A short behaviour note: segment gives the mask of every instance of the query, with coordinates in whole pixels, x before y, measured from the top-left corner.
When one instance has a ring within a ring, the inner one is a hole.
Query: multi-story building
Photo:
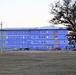
[[[1,33],[1,29],[0,32],[0,49],[2,46],[4,50],[15,50],[13,49],[17,50],[21,49],[19,50],[24,50],[28,48],[30,49],[28,50],[54,50],[56,48],[61,48],[63,51],[65,47],[68,46],[68,39],[66,35],[68,34],[68,30],[64,28],[61,28],[53,26],[44,26],[46,27],[32,28],[26,28],[18,29],[20,28],[16,29],[3,29]],[[2,35],[3,33],[3,37]]]

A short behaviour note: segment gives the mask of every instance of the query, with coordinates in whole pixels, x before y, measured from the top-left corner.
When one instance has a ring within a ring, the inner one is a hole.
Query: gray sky
[[[14,27],[12,28],[17,27],[15,28],[20,27],[18,28],[23,27],[21,28],[26,27],[37,27],[50,25],[50,23],[48,22],[51,17],[51,14],[49,13],[50,11],[50,5],[49,7],[50,3],[54,3],[55,1],[59,1],[57,0],[0,0],[0,23],[1,21],[6,23],[3,24],[3,27],[7,28],[10,27],[8,28]]]

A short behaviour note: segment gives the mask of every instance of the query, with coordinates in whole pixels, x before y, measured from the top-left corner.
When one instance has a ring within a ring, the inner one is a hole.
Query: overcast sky
[[[48,22],[51,17],[51,14],[49,13],[50,11],[50,5],[49,7],[50,3],[54,3],[55,1],[59,1],[57,0],[0,0],[0,23],[1,21],[4,22],[3,25],[3,27],[8,28],[14,27],[12,28],[17,27],[15,28],[19,27],[17,28],[22,27],[20,28],[29,27],[37,27],[50,25],[50,23]]]

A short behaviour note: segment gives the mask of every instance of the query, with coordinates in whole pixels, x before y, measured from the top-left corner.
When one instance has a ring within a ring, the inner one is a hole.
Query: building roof
[[[54,26],[45,26],[39,27],[36,29],[66,29],[64,26],[64,28],[56,26],[52,25]]]
[[[42,29],[67,29],[64,27],[52,26],[41,26],[43,27],[38,27],[32,28],[34,27],[30,28],[31,27],[27,28],[3,28],[3,30],[34,30],[39,29],[37,30]],[[0,28],[0,30],[1,30],[1,29]]]

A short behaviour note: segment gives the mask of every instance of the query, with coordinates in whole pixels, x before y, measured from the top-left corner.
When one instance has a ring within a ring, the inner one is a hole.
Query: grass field
[[[35,51],[5,51],[1,53],[0,54],[0,75],[76,75],[76,52],[74,51],[39,51],[41,52],[37,51],[33,52]]]

